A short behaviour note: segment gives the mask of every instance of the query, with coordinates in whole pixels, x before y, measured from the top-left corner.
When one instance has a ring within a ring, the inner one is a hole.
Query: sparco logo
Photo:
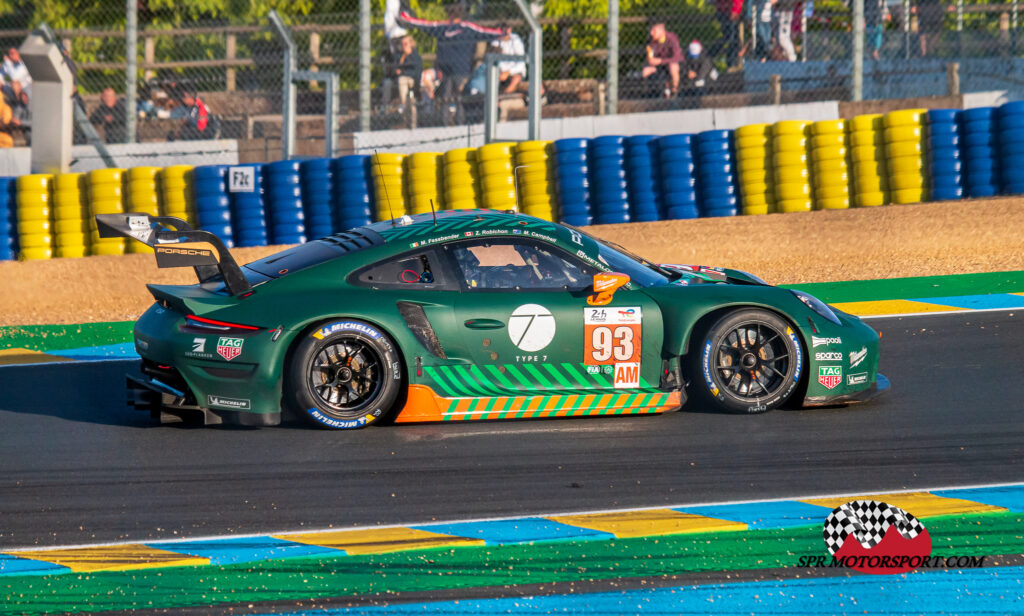
[[[812,336],[812,346],[816,348],[817,347],[823,345],[838,344],[842,344],[842,341],[840,337],[824,337]]]

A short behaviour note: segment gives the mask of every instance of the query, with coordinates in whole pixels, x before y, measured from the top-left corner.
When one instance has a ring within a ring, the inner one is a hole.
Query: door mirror
[[[627,274],[615,272],[607,272],[593,275],[593,294],[588,296],[587,301],[588,305],[601,306],[609,304],[612,300],[615,292],[620,288],[630,282],[630,278]]]

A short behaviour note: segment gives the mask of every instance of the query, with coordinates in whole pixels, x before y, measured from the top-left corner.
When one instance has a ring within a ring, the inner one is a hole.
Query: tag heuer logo
[[[818,380],[820,384],[830,390],[834,388],[840,384],[842,380],[842,370],[841,366],[820,366]]]
[[[229,361],[237,357],[241,354],[244,341],[240,338],[219,337],[217,345],[216,352],[226,360]]]

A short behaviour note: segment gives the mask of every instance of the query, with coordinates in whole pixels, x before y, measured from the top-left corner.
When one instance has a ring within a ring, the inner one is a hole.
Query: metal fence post
[[[860,102],[863,98],[863,77],[865,25],[864,16],[864,0],[853,0],[852,65],[852,83],[851,100]]]
[[[619,91],[619,0],[609,0],[608,17],[608,46],[607,79],[608,84],[607,99],[607,113],[611,115],[617,114],[617,107]]]
[[[137,56],[138,30],[137,16],[138,6],[138,0],[126,0],[126,73],[125,77],[126,93],[126,139],[128,143],[135,143],[137,139]]]
[[[360,0],[359,43],[359,96],[360,130],[364,132],[371,130],[371,7],[370,0]]]
[[[530,140],[540,139],[541,127],[541,88],[543,76],[542,51],[543,42],[542,37],[542,29],[530,9],[525,0],[516,0],[517,5],[531,30],[530,38],[529,63],[530,74],[528,87],[529,91],[529,123],[528,136]]]
[[[293,78],[296,67],[296,46],[290,35],[289,31],[276,11],[271,9],[267,17],[284,44],[282,111],[282,153],[284,159],[290,159],[294,153],[295,138],[296,88]]]
[[[903,13],[902,17],[903,21],[904,41],[904,51],[906,60],[910,58],[910,0],[903,0]]]
[[[956,8],[957,18],[956,30],[957,34],[958,56],[963,57],[964,53],[963,28],[964,24],[964,4],[963,0],[958,0]],[[930,49],[928,53],[932,53]]]

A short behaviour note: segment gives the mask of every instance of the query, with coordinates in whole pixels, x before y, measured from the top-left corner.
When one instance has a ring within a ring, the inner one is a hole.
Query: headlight
[[[806,293],[795,290],[791,292],[812,310],[836,325],[842,325],[842,323],[829,306],[816,298]]]

